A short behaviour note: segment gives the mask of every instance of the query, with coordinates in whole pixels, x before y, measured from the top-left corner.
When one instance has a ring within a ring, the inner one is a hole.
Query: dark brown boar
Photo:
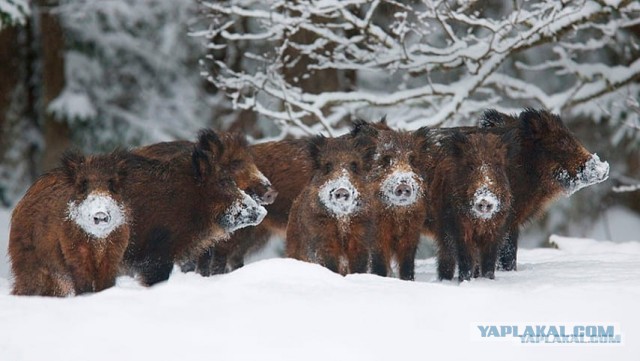
[[[125,164],[129,154],[121,150],[110,154],[85,156],[75,151],[66,151],[62,158],[62,166],[40,177],[30,188],[13,212],[12,217],[9,244],[9,254],[15,279],[12,294],[22,295],[63,296],[101,291],[114,285],[117,273],[129,240],[131,217],[126,198],[121,196],[127,169]]]
[[[312,163],[308,150],[308,139],[303,139],[266,142],[250,146],[252,151],[256,165],[272,183],[278,194],[273,203],[266,205],[267,215],[262,223],[255,227],[248,227],[237,232],[227,241],[217,243],[199,258],[197,269],[199,273],[206,276],[210,274],[218,274],[237,269],[244,265],[244,258],[248,252],[261,248],[269,239],[273,235],[284,235],[292,202],[309,180],[311,176]]]
[[[253,150],[248,144],[245,136],[238,133],[231,133],[223,132],[217,133],[206,129],[199,132],[205,136],[206,143],[200,145],[212,149],[217,148],[224,144],[225,151],[220,159],[220,166],[230,172],[232,177],[238,186],[262,205],[272,204],[277,196],[277,191],[272,186],[269,180],[257,167],[254,161],[255,155]],[[251,230],[243,229],[229,239],[218,243],[210,249],[205,250],[197,259],[185,261],[180,265],[182,270],[186,272],[196,270],[204,276],[208,276],[212,273],[222,273],[216,269],[223,263],[222,268],[226,265],[227,254],[231,252],[244,255],[249,250],[244,250],[245,247],[250,247],[259,242],[253,240],[257,237]],[[145,157],[167,161],[180,154],[188,154],[192,149],[194,143],[189,141],[174,141],[158,143],[135,149],[134,153]],[[237,262],[242,262],[244,257],[230,257]],[[205,135],[214,132],[215,137]]]
[[[360,136],[354,139],[346,138],[326,138],[318,135],[309,142],[309,151],[313,164],[312,178],[294,201],[291,207],[286,233],[286,253],[288,257],[318,263],[337,273],[363,273],[367,271],[371,246],[375,232],[375,213],[373,207],[371,190],[366,181],[366,174],[370,170],[372,159],[375,154],[375,142],[369,136]]]
[[[308,139],[297,139],[268,142],[250,146],[258,167],[272,183],[279,193],[273,204],[265,205],[268,213],[263,222],[256,227],[248,227],[237,232],[227,241],[218,243],[209,251],[203,255],[198,263],[198,270],[202,275],[217,274],[234,270],[244,265],[244,259],[247,253],[259,249],[274,235],[284,235],[292,203],[311,178],[313,165],[308,149]],[[378,129],[390,130],[384,120],[372,125]]]
[[[414,261],[420,237],[421,228],[427,213],[427,203],[425,199],[425,184],[421,175],[424,168],[423,160],[426,156],[424,143],[429,131],[426,127],[415,132],[395,131],[387,127],[381,127],[382,122],[371,125],[379,129],[378,143],[373,167],[367,178],[375,193],[374,199],[377,231],[376,240],[372,253],[372,272],[385,277],[391,272],[391,265],[393,258],[397,260],[400,278],[406,280],[414,280]],[[363,125],[357,125],[352,133],[360,131]]]
[[[214,258],[211,264],[212,273],[222,273],[228,270],[234,270],[244,265],[244,257],[250,252],[259,249],[274,235],[284,236],[293,201],[300,193],[306,184],[310,181],[313,170],[313,163],[308,147],[309,138],[267,142],[251,146],[257,166],[280,192],[274,203],[266,206],[268,213],[263,222],[256,227],[249,227],[234,234],[229,241],[216,244],[215,250],[210,256]],[[384,120],[374,125],[378,129],[390,130]],[[355,127],[362,122],[356,122]],[[344,135],[350,137],[354,135]]]
[[[563,195],[568,196],[587,186],[601,182],[608,178],[609,166],[607,162],[602,162],[596,154],[591,154],[563,123],[559,116],[543,110],[524,109],[517,117],[490,110],[485,112],[481,121],[481,126],[492,132],[499,134],[510,132],[514,133],[513,141],[519,143],[520,151],[514,153],[509,157],[507,171],[513,195],[513,214],[509,223],[506,241],[500,251],[499,268],[506,270],[517,270],[517,243],[520,226],[525,224],[532,218],[542,213],[552,201]]]
[[[505,141],[498,135],[487,133],[464,134],[458,131],[454,131],[445,139],[440,140],[440,148],[436,151],[438,156],[429,185],[429,202],[438,250],[438,275],[440,279],[453,279],[456,263],[458,263],[459,281],[469,280],[477,267],[483,277],[494,278],[497,253],[507,231],[507,219],[510,213],[511,195],[506,170],[508,149]]]
[[[253,150],[248,144],[245,136],[238,133],[219,132],[217,133],[212,130],[204,129],[199,132],[199,137],[203,142],[200,146],[204,149],[217,149],[224,146],[224,151],[219,159],[220,165],[230,173],[237,186],[263,205],[273,203],[277,195],[277,191],[272,186],[270,182],[258,168],[255,164]],[[134,149],[133,153],[146,157],[165,161],[170,160],[178,155],[190,154],[195,143],[188,141],[173,141],[154,144]]]
[[[132,235],[124,259],[125,266],[140,275],[142,283],[149,285],[168,279],[174,263],[196,258],[215,242],[225,239],[235,230],[260,223],[267,211],[236,185],[230,173],[222,167],[220,161],[227,151],[224,139],[218,139],[214,131],[201,132],[198,140],[190,153],[181,153],[166,161],[137,156],[128,164],[129,170],[125,189],[135,221],[132,228]]]

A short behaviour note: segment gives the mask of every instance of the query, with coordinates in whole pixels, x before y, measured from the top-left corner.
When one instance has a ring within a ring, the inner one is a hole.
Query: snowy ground
[[[142,288],[131,278],[121,277],[116,287],[94,295],[63,299],[11,296],[7,264],[0,264],[0,360],[239,360],[426,360],[430,359],[523,360],[637,360],[640,353],[640,241],[640,224],[634,223],[636,239],[616,243],[583,239],[552,237],[558,248],[522,250],[519,254],[519,271],[512,273],[498,272],[495,280],[476,280],[463,284],[435,281],[435,259],[417,261],[418,283],[367,275],[340,276],[318,266],[287,259],[260,260],[230,274],[206,278],[191,274],[174,273],[168,282],[149,289]],[[615,325],[615,334],[621,334],[622,344],[522,344],[519,338],[481,339],[477,325],[513,325]],[[6,248],[8,215],[0,212],[0,247]]]

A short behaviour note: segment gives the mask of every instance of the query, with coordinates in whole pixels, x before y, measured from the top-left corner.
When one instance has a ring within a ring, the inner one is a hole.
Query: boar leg
[[[446,234],[438,235],[439,245],[437,253],[438,265],[438,278],[441,280],[449,280],[453,279],[454,274],[455,270],[456,260],[455,254],[456,256],[455,247],[451,235],[444,233]]]
[[[464,239],[458,238],[456,247],[458,255],[457,260],[458,262],[459,280],[460,281],[470,280],[472,275],[473,259]]]
[[[412,240],[407,244],[402,246],[397,254],[399,266],[399,275],[400,279],[413,281],[415,278],[415,257],[417,250],[417,241]],[[416,236],[419,237],[419,234]]]
[[[209,277],[212,272],[212,262],[213,256],[216,251],[214,246],[208,248],[204,251],[202,253],[198,258],[196,264],[196,269],[195,267],[196,272],[205,277]]]
[[[388,269],[387,267],[388,263],[384,255],[383,251],[376,247],[372,253],[372,273],[381,276],[386,277],[388,274]]]
[[[504,243],[502,245],[499,252],[499,259],[498,268],[505,271],[513,271],[517,270],[517,253],[519,232],[518,225],[511,227],[505,237]]]
[[[489,237],[486,237],[487,239],[482,240],[482,246],[480,250],[480,266],[482,277],[492,279],[494,279],[495,275],[496,263],[499,245],[494,240]]]
[[[218,246],[213,247],[213,257],[211,263],[211,274],[216,275],[225,273],[228,260],[229,251],[229,247],[225,246],[218,245]]]
[[[174,259],[171,254],[171,233],[168,229],[160,228],[156,228],[150,233],[147,245],[144,259],[139,263],[141,282],[146,285],[150,286],[168,279],[171,273],[174,263]]]

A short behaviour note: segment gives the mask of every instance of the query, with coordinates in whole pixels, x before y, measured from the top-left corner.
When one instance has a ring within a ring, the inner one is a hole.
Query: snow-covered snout
[[[359,194],[349,178],[349,174],[346,170],[342,170],[340,177],[336,179],[331,179],[326,182],[319,188],[318,197],[320,201],[328,211],[337,216],[344,216],[355,212],[358,208]]]
[[[99,239],[105,238],[112,232],[126,222],[126,214],[124,206],[112,198],[108,193],[96,192],[92,192],[83,200],[79,202],[71,201],[68,204],[68,218],[74,222],[87,233],[92,236]]]
[[[475,191],[471,207],[472,214],[477,218],[485,219],[486,220],[491,219],[494,215],[500,211],[500,201],[496,194],[490,190],[487,186],[482,186]]]
[[[565,169],[561,169],[558,175],[558,179],[564,188],[566,196],[569,196],[581,189],[594,184],[602,182],[608,178],[609,174],[609,164],[605,161],[601,161],[597,154],[592,154],[583,165],[579,166],[574,176],[571,176],[569,172]]]
[[[263,220],[267,213],[266,209],[243,191],[240,191],[241,195],[241,198],[235,201],[225,212],[221,223],[225,230],[230,233],[236,230],[249,226],[254,226],[259,224]]]
[[[420,195],[420,187],[419,178],[413,171],[395,171],[384,180],[381,186],[382,199],[389,205],[396,206],[408,206],[414,204]]]

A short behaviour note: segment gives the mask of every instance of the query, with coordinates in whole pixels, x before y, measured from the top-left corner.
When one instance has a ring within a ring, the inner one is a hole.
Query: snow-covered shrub
[[[74,134],[74,142],[89,150],[178,138],[192,138],[198,129],[211,123],[212,98],[206,91],[199,73],[198,60],[203,54],[204,47],[199,44],[200,40],[188,36],[189,27],[197,16],[197,1],[149,0],[125,0],[103,1],[81,0],[62,0],[55,10],[59,15],[67,40],[65,56],[65,89],[47,108],[57,118],[70,124]]]
[[[27,0],[2,0],[0,3],[0,29],[9,26],[18,24],[23,25],[30,14],[29,1]]]

